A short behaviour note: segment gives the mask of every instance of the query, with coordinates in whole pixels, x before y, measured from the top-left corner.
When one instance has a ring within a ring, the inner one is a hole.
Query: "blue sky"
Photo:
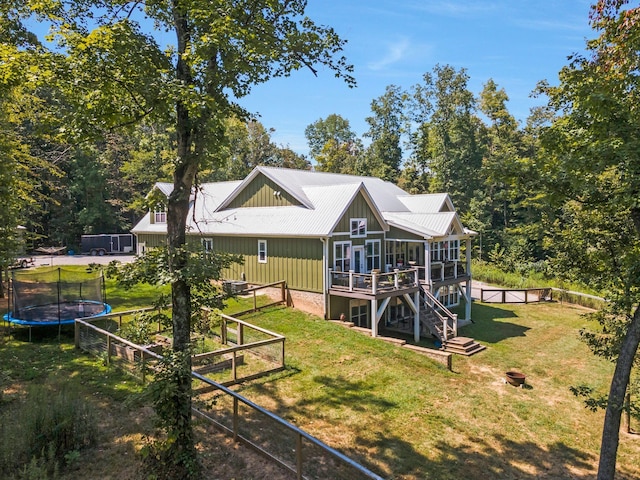
[[[366,117],[370,115],[370,102],[383,94],[386,86],[393,84],[405,89],[421,82],[423,74],[439,63],[467,69],[470,90],[477,95],[490,77],[509,95],[509,110],[521,122],[525,121],[532,106],[541,104],[542,100],[529,97],[538,81],[545,79],[555,85],[559,70],[568,63],[567,56],[577,52],[584,52],[585,40],[596,36],[587,23],[590,1],[580,0],[309,0],[307,14],[318,23],[331,26],[348,42],[344,53],[354,66],[358,87],[350,89],[329,71],[321,69],[317,78],[309,71],[301,70],[288,78],[276,79],[255,87],[251,95],[239,102],[252,112],[259,113],[261,122],[268,128],[274,128],[273,141],[306,155],[308,149],[303,131],[310,124],[333,113],[338,114],[350,121],[352,129],[360,136],[367,130]]]

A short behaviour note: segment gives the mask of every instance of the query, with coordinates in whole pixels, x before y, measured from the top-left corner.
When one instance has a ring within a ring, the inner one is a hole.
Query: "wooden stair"
[[[466,337],[455,337],[443,343],[442,349],[447,352],[466,356],[470,356],[486,349],[486,346],[477,343],[474,339]]]

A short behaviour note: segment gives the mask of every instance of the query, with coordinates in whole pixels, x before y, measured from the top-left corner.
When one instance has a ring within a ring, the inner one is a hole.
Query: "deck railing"
[[[352,292],[356,291],[374,294],[385,291],[405,289],[419,285],[418,268],[409,268],[407,269],[396,269],[391,272],[385,273],[373,271],[370,273],[357,273],[352,270],[344,272],[329,270],[330,288],[346,290]]]
[[[464,263],[459,261],[451,261],[453,262],[437,263],[432,263],[431,268],[431,281],[443,281],[466,276],[467,274]]]

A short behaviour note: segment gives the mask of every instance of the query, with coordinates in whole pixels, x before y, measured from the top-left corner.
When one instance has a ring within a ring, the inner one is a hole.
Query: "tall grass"
[[[602,301],[591,298],[587,298],[567,292],[568,291],[580,292],[589,295],[601,297],[601,293],[594,290],[583,284],[568,282],[563,281],[557,278],[551,278],[539,272],[531,272],[525,275],[517,272],[505,272],[495,265],[482,261],[474,261],[472,267],[472,273],[475,280],[506,288],[522,289],[531,288],[554,288],[566,291],[565,292],[554,292],[554,299],[565,302],[580,305],[591,308],[601,308],[603,305]]]
[[[81,395],[72,385],[58,384],[54,385],[30,384],[24,401],[16,400],[2,411],[0,430],[0,470],[4,472],[5,478],[56,478],[60,468],[73,459],[79,451],[94,444],[97,420],[97,416],[83,399]]]

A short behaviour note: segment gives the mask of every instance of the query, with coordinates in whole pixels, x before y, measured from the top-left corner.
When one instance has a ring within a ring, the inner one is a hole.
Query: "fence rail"
[[[199,383],[207,386],[205,393],[194,397],[194,415],[207,421],[233,437],[234,441],[242,443],[255,450],[291,473],[298,479],[319,479],[330,478],[338,480],[383,480],[378,475],[304,431],[203,374],[194,371],[191,376]],[[137,345],[86,321],[77,319],[75,325],[75,341],[76,347],[105,358],[107,364],[118,366],[135,375],[144,382],[153,372],[156,363],[162,358],[160,354],[144,346]],[[263,336],[273,333],[225,315],[226,327],[226,337],[232,341],[245,342],[253,336]],[[240,344],[226,350],[237,353],[242,347],[261,348],[282,342],[281,358],[284,366],[284,337]],[[238,364],[236,356],[232,364]],[[229,327],[235,323],[236,329]]]
[[[552,288],[538,288],[516,289],[493,289],[481,289],[481,302],[486,303],[527,303],[548,301],[552,299]]]
[[[197,416],[206,420],[233,437],[234,441],[242,443],[257,451],[293,474],[299,479],[308,479],[363,480],[368,479],[383,480],[380,476],[373,472],[299,428],[229,389],[195,373],[194,377],[215,387],[215,402],[208,398],[194,401],[194,412]]]
[[[481,294],[480,298],[483,303],[531,303],[556,300],[560,302],[581,305],[592,308],[599,308],[607,301],[603,297],[552,287],[545,287],[543,288],[530,288],[524,289],[502,288],[481,289]]]

